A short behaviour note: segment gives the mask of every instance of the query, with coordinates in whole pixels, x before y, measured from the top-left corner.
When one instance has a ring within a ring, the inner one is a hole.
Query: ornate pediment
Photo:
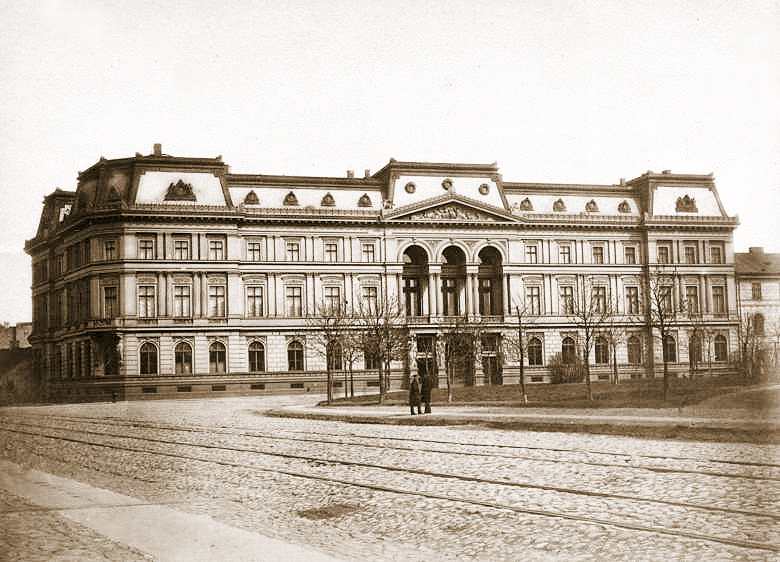
[[[426,222],[453,222],[457,223],[474,222],[508,222],[507,217],[489,211],[489,210],[472,207],[455,201],[451,201],[439,205],[427,208],[415,210],[400,214],[391,218],[395,220],[406,220]]]
[[[694,198],[692,198],[687,194],[683,197],[679,197],[676,202],[676,212],[698,212],[697,206]]]

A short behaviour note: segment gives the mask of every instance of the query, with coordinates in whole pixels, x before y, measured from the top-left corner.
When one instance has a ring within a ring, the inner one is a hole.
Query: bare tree
[[[528,400],[525,382],[524,371],[524,364],[527,353],[528,342],[524,330],[529,316],[528,309],[524,306],[517,305],[515,308],[515,316],[517,319],[517,329],[505,337],[502,344],[505,355],[519,364],[521,390],[523,397],[523,402],[524,406],[528,404]]]
[[[463,382],[467,385],[473,382],[475,367],[481,356],[481,346],[484,329],[481,322],[468,322],[465,317],[457,317],[450,324],[442,326],[442,332],[438,342],[445,358],[448,402],[452,402],[452,391],[457,374],[462,373],[464,378]]]
[[[307,340],[307,346],[314,352],[324,357],[326,366],[327,380],[326,386],[328,403],[333,402],[333,383],[334,371],[341,370],[343,359],[343,346],[345,333],[351,326],[353,322],[353,317],[345,301],[335,303],[330,301],[323,301],[317,305],[315,315],[308,318],[307,323],[312,335]]]
[[[602,327],[601,334],[607,341],[611,352],[612,372],[610,378],[612,384],[619,384],[619,370],[617,358],[617,347],[627,341],[627,332],[625,327],[619,320],[618,314],[615,311],[614,300],[607,305],[611,311]]]
[[[600,333],[605,332],[611,320],[612,312],[609,302],[608,286],[599,284],[594,284],[591,278],[587,278],[583,284],[581,294],[572,297],[570,303],[566,303],[567,311],[572,318],[574,323],[578,328],[585,369],[585,376],[587,391],[587,398],[590,402],[593,398],[590,376],[590,353],[596,338]]]
[[[407,353],[408,347],[408,330],[404,312],[397,299],[385,297],[375,304],[361,300],[356,319],[356,326],[359,332],[362,350],[367,357],[376,361],[379,368],[379,403],[383,403],[389,389],[391,369],[391,361],[398,359],[403,359]]]
[[[665,402],[668,397],[670,378],[668,367],[670,356],[669,350],[671,346],[673,329],[679,325],[680,316],[684,313],[683,303],[674,298],[674,287],[678,285],[679,275],[675,268],[665,268],[661,265],[654,268],[649,268],[646,281],[646,312],[651,330],[657,330],[657,336],[660,340],[662,348],[663,368],[663,398]]]

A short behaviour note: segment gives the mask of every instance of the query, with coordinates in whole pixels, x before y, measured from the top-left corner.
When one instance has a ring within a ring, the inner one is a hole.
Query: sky
[[[0,218],[5,233],[0,242],[0,321],[18,322],[31,320],[29,258],[23,253],[24,241],[35,236],[44,196],[58,187],[75,191],[78,173],[100,160],[151,153],[154,142],[173,156],[222,157],[233,172],[344,177],[347,170],[378,170],[390,160],[497,164],[506,181],[611,184],[654,170],[713,175],[727,213],[741,220],[734,236],[736,252],[763,245],[768,252],[780,252],[780,32],[780,0],[594,1],[519,0],[441,1],[233,1],[119,2],[107,0],[0,2],[0,18],[6,23],[0,39]]]

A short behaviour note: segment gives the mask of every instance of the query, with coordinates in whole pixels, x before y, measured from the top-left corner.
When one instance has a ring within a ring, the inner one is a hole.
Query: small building
[[[0,327],[0,350],[19,349],[29,349],[31,345],[28,339],[32,331],[32,322],[19,323],[14,326],[10,326]]]
[[[755,339],[769,355],[770,361],[775,365],[778,358],[777,353],[780,346],[780,254],[765,253],[763,247],[750,247],[748,253],[735,253],[735,273],[738,286],[737,296],[742,339],[747,343]]]
[[[221,158],[170,157],[156,144],[152,154],[110,160],[103,158],[80,174],[74,191],[57,190],[45,197],[37,234],[25,244],[33,268],[33,344],[36,363],[54,398],[100,399],[261,393],[277,390],[324,390],[325,358],[312,347],[311,317],[317,317],[319,304],[400,302],[409,336],[409,355],[394,362],[390,388],[399,388],[410,373],[421,372],[443,383],[448,366],[442,338],[457,321],[480,325],[477,360],[458,367],[455,384],[518,384],[521,360],[507,348],[518,327],[517,308],[526,310],[524,372],[526,382],[549,382],[553,358],[582,356],[582,335],[566,304],[592,294],[612,310],[624,335],[613,354],[606,351],[606,340],[600,333],[591,352],[592,378],[608,378],[614,356],[624,377],[655,376],[665,354],[677,374],[689,368],[692,332],[703,324],[713,336],[715,369],[728,369],[730,354],[738,348],[738,323],[732,235],[738,221],[723,209],[712,175],[650,173],[611,185],[528,183],[503,180],[497,165],[390,161],[375,174],[320,177],[232,173]],[[647,275],[660,268],[675,274],[668,296],[695,312],[696,320],[678,316],[663,349],[648,318]],[[376,366],[367,353],[354,365],[357,390],[377,386]]]

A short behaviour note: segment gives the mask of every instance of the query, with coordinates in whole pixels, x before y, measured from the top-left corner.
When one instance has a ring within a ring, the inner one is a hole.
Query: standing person
[[[431,413],[431,408],[430,404],[431,400],[432,380],[430,375],[427,374],[422,377],[421,388],[421,402],[425,404],[424,413]]]
[[[418,414],[422,413],[420,404],[421,386],[419,377],[416,373],[412,378],[410,382],[409,393],[409,406],[410,404],[411,415],[415,415],[415,405],[418,410]]]

